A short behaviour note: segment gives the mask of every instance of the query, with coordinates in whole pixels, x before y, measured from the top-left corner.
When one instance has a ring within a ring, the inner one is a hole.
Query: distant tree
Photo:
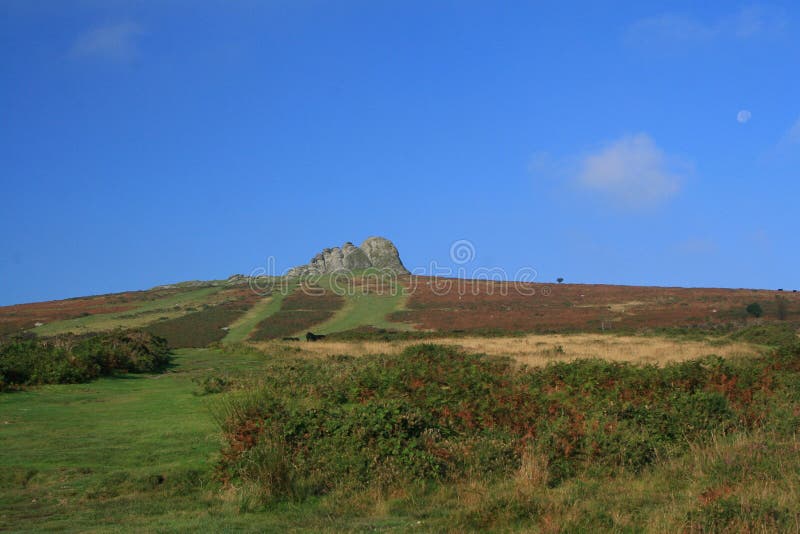
[[[785,320],[788,314],[787,305],[787,299],[780,297],[776,297],[776,304],[777,316],[779,320]]]
[[[759,303],[750,303],[746,308],[747,313],[752,316],[757,318],[763,316],[763,310]]]
[[[559,284],[563,283],[564,279],[563,277],[559,277],[558,279],[557,277],[557,281]]]

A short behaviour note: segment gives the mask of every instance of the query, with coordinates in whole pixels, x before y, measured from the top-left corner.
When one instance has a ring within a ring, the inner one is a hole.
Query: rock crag
[[[399,274],[408,274],[408,270],[404,266],[399,256],[398,250],[390,240],[382,237],[369,237],[358,248],[352,242],[347,242],[341,247],[327,248],[314,256],[308,264],[291,268],[286,275],[290,277],[298,277],[327,274],[335,272],[375,268],[389,271]]]

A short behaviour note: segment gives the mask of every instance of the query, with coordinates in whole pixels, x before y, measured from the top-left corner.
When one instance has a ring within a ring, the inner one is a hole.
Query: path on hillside
[[[287,296],[279,292],[262,299],[236,321],[230,325],[228,333],[222,341],[223,344],[227,344],[245,341],[258,323],[279,311],[283,300]]]
[[[238,319],[230,325],[228,333],[222,341],[223,344],[228,344],[246,341],[258,324],[262,321],[278,312],[281,308],[284,298],[293,292],[296,286],[296,282],[290,282],[286,286],[257,302],[254,306]]]
[[[345,295],[346,302],[342,308],[330,319],[312,328],[315,333],[327,334],[349,330],[364,326],[397,330],[412,330],[413,326],[409,324],[392,322],[387,319],[388,315],[404,308],[407,298],[404,288],[399,288],[395,291],[389,290],[384,294],[372,292],[365,293],[360,291]]]

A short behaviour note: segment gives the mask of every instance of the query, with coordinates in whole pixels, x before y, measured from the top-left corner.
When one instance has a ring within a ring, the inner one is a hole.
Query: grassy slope
[[[230,325],[229,330],[222,343],[228,344],[245,341],[257,323],[275,313],[279,310],[283,295],[277,293],[276,295],[265,297],[258,302],[247,312],[236,321]]]
[[[313,331],[324,334],[352,329],[362,326],[369,326],[397,330],[410,330],[414,328],[409,324],[392,322],[385,318],[388,314],[398,310],[404,305],[406,296],[402,294],[391,296],[384,296],[372,294],[347,295],[347,300],[342,310],[329,320],[313,328]]]
[[[408,299],[406,292],[402,289],[398,291],[386,291],[386,295],[373,292],[365,293],[359,290],[352,291],[345,295],[346,301],[342,309],[335,314],[331,319],[313,328],[313,332],[325,334],[353,329],[362,326],[370,326],[395,330],[412,330],[413,326],[407,323],[392,322],[387,318],[389,314],[403,309]],[[330,280],[324,276],[319,283],[324,287],[330,288]]]
[[[231,325],[228,333],[222,343],[229,344],[245,341],[260,322],[274,314],[280,310],[284,298],[289,295],[296,285],[292,283],[285,290],[277,291],[270,296],[264,298],[255,305],[238,320]]]
[[[114,313],[94,315],[50,323],[33,329],[36,334],[47,336],[69,332],[80,333],[113,329],[118,327],[129,328],[141,327],[162,317],[174,318],[187,312],[182,309],[175,309],[176,306],[182,307],[197,304],[201,304],[210,296],[221,290],[225,287],[221,285],[201,288],[176,294],[169,297],[147,302],[132,310]]]

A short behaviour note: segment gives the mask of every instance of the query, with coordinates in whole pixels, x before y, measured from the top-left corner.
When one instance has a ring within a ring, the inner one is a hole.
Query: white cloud
[[[734,13],[709,21],[705,21],[682,14],[666,13],[637,20],[627,29],[626,39],[633,45],[666,45],[670,46],[693,45],[709,42],[721,38],[746,39],[761,35],[775,35],[785,28],[785,16],[781,10],[764,6],[754,6],[741,9]]]
[[[744,124],[748,122],[751,118],[752,117],[752,113],[748,110],[740,110],[737,114],[737,121],[742,124]]]
[[[135,58],[138,54],[137,40],[143,32],[138,24],[130,22],[125,22],[116,24],[99,27],[88,31],[77,38],[71,49],[71,56],[76,57],[96,57],[118,61],[125,61]]]
[[[587,156],[582,160],[576,181],[581,188],[604,197],[620,207],[633,210],[645,209],[662,203],[675,195],[680,189],[683,176],[671,168],[670,160],[646,133],[640,133],[632,136],[626,136]]]

